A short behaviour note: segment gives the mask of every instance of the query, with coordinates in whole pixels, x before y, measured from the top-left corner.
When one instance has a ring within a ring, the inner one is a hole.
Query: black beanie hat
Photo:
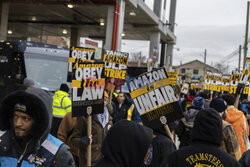
[[[201,110],[197,115],[195,119],[194,126],[192,130],[192,141],[195,142],[203,142],[213,144],[219,147],[221,145],[222,137],[222,120],[220,116],[216,110],[212,108],[208,108],[208,109]]]
[[[220,113],[225,111],[227,109],[227,105],[226,101],[221,98],[215,98],[211,101],[210,106],[210,108],[214,108],[216,111]]]
[[[69,92],[69,88],[67,84],[63,83],[62,83],[60,87],[60,91],[61,90],[68,93]]]
[[[26,106],[24,104],[18,103],[16,104],[15,105],[13,109],[15,113],[15,111],[21,112],[27,114],[32,117],[35,115],[31,112],[33,111],[28,110]]]

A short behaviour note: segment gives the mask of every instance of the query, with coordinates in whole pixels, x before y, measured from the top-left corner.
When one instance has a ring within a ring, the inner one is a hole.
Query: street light
[[[7,30],[9,31],[6,33],[11,34],[13,33],[12,30]]]
[[[66,29],[63,29],[62,33],[65,34],[67,34],[68,33]]]
[[[71,4],[67,4],[68,9],[69,8],[73,8],[74,6]]]
[[[136,12],[133,10],[132,9],[129,13],[130,16],[136,16]]]
[[[100,26],[104,26],[105,25],[104,21],[105,20],[101,18],[99,22],[100,22]]]
[[[37,19],[36,16],[32,16],[31,20],[34,21],[38,20]]]

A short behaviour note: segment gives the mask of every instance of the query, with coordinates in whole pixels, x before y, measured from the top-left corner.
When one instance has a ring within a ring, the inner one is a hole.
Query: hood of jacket
[[[188,107],[186,112],[183,113],[184,116],[188,123],[189,122],[194,122],[197,115],[200,110],[201,109],[196,108],[198,107],[190,106],[192,107]]]
[[[227,109],[227,112],[226,121],[230,123],[231,124],[235,123],[236,122],[242,118],[242,114],[244,114],[233,106],[229,106]]]
[[[31,130],[31,136],[39,140],[45,140],[50,131],[52,119],[52,98],[49,93],[41,89],[35,88],[29,88],[31,89],[15,91],[6,96],[3,100],[0,107],[0,130],[4,131],[9,130],[12,128],[12,124],[13,110],[15,104],[20,103],[26,105],[27,109],[28,110],[32,111],[35,122]]]
[[[144,158],[149,147],[152,142],[153,134],[152,130],[144,126],[143,126],[131,121],[123,120],[116,123],[109,131],[103,143],[102,151],[104,158],[96,165],[100,167],[104,166],[115,167],[136,167],[140,166],[143,162]]]
[[[70,95],[66,92],[61,90],[57,90],[59,91],[56,91],[54,96],[62,97],[66,96],[67,97]]]
[[[220,116],[217,111],[211,108],[206,109],[202,110],[201,110],[197,115],[195,120],[193,129],[192,130],[192,141],[195,142],[200,142],[207,143],[218,146],[218,148],[221,144],[222,138],[222,120]]]

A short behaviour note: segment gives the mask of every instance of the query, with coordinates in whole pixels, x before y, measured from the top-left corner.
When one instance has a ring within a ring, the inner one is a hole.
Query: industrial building
[[[150,41],[149,56],[153,59],[158,59],[161,55],[161,66],[166,65],[172,65],[172,59],[173,46],[176,41],[176,37],[174,33],[176,6],[176,0],[166,1],[168,0],[154,0],[153,6],[149,7],[144,0],[1,0],[0,7],[0,40],[22,40],[35,41],[44,43],[60,45],[68,47],[71,45],[80,45],[80,37],[86,37],[95,40],[99,40],[103,41],[103,49],[121,50],[121,39],[140,40],[146,40]],[[162,44],[160,49],[158,44]],[[165,17],[168,13],[168,18]]]

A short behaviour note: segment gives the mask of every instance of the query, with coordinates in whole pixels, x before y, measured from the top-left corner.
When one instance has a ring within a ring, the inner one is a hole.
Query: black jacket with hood
[[[113,117],[113,123],[115,123],[121,120],[126,119],[127,119],[127,117],[128,111],[130,107],[133,104],[129,102],[127,97],[125,95],[125,99],[124,102],[121,106],[120,108],[119,105],[117,98],[113,101],[115,102],[113,104],[112,102],[113,112],[111,116]],[[132,120],[135,120],[135,112],[132,112]]]
[[[162,127],[155,129],[154,130],[154,137],[152,142],[153,150],[153,158],[150,164],[146,165],[145,163],[143,166],[148,167],[160,167],[161,164],[165,158],[166,157],[171,153],[176,150],[176,147],[174,143],[169,137],[166,133],[166,132],[163,126]]]
[[[48,92],[40,89],[34,88],[24,90],[20,90],[12,93],[6,96],[3,100],[0,107],[0,130],[6,131],[0,138],[0,157],[9,157],[13,159],[20,159],[21,163],[20,162],[21,166],[25,166],[23,161],[24,159],[26,164],[28,157],[35,155],[40,155],[41,152],[44,151],[43,142],[47,141],[47,137],[49,136],[59,143],[61,142],[49,134],[51,126],[52,116],[52,99]],[[13,116],[13,109],[15,104],[20,103],[26,105],[27,109],[28,110],[32,111],[33,116],[34,120],[34,124],[29,135],[26,138],[24,143],[26,148],[25,150],[23,146],[22,147],[15,137],[12,120]],[[58,149],[53,158],[49,166],[58,167],[69,167],[74,166],[74,161],[72,156],[67,145],[61,144]],[[46,159],[43,163],[46,164]],[[43,158],[42,156],[38,158]],[[43,166],[48,166],[47,164]],[[0,165],[1,166],[2,161]]]
[[[242,167],[249,167],[250,165],[250,150],[249,150],[244,153],[239,161]]]
[[[185,146],[189,146],[191,143],[191,136],[192,130],[196,116],[199,112],[202,109],[192,106],[190,108],[189,106],[187,111],[183,113],[184,116],[185,117],[180,120],[178,125],[175,130],[176,130],[176,133],[180,141],[180,145],[179,148],[181,148]]]
[[[143,162],[144,158],[151,143],[152,142],[153,134],[152,130],[144,126],[136,124],[135,122],[124,120],[122,120],[113,125],[110,129],[103,143],[102,148],[102,152],[104,156],[94,167],[139,167]]]
[[[192,142],[193,142],[190,146],[184,147],[179,150],[172,153],[167,157],[168,165],[170,167],[186,167],[211,166],[236,167],[240,167],[240,165],[236,159],[235,159],[227,153],[219,149],[222,139],[222,120],[217,111],[213,109],[206,109],[200,111],[197,115],[195,120],[193,129],[192,134]],[[164,164],[161,165],[164,166]]]

